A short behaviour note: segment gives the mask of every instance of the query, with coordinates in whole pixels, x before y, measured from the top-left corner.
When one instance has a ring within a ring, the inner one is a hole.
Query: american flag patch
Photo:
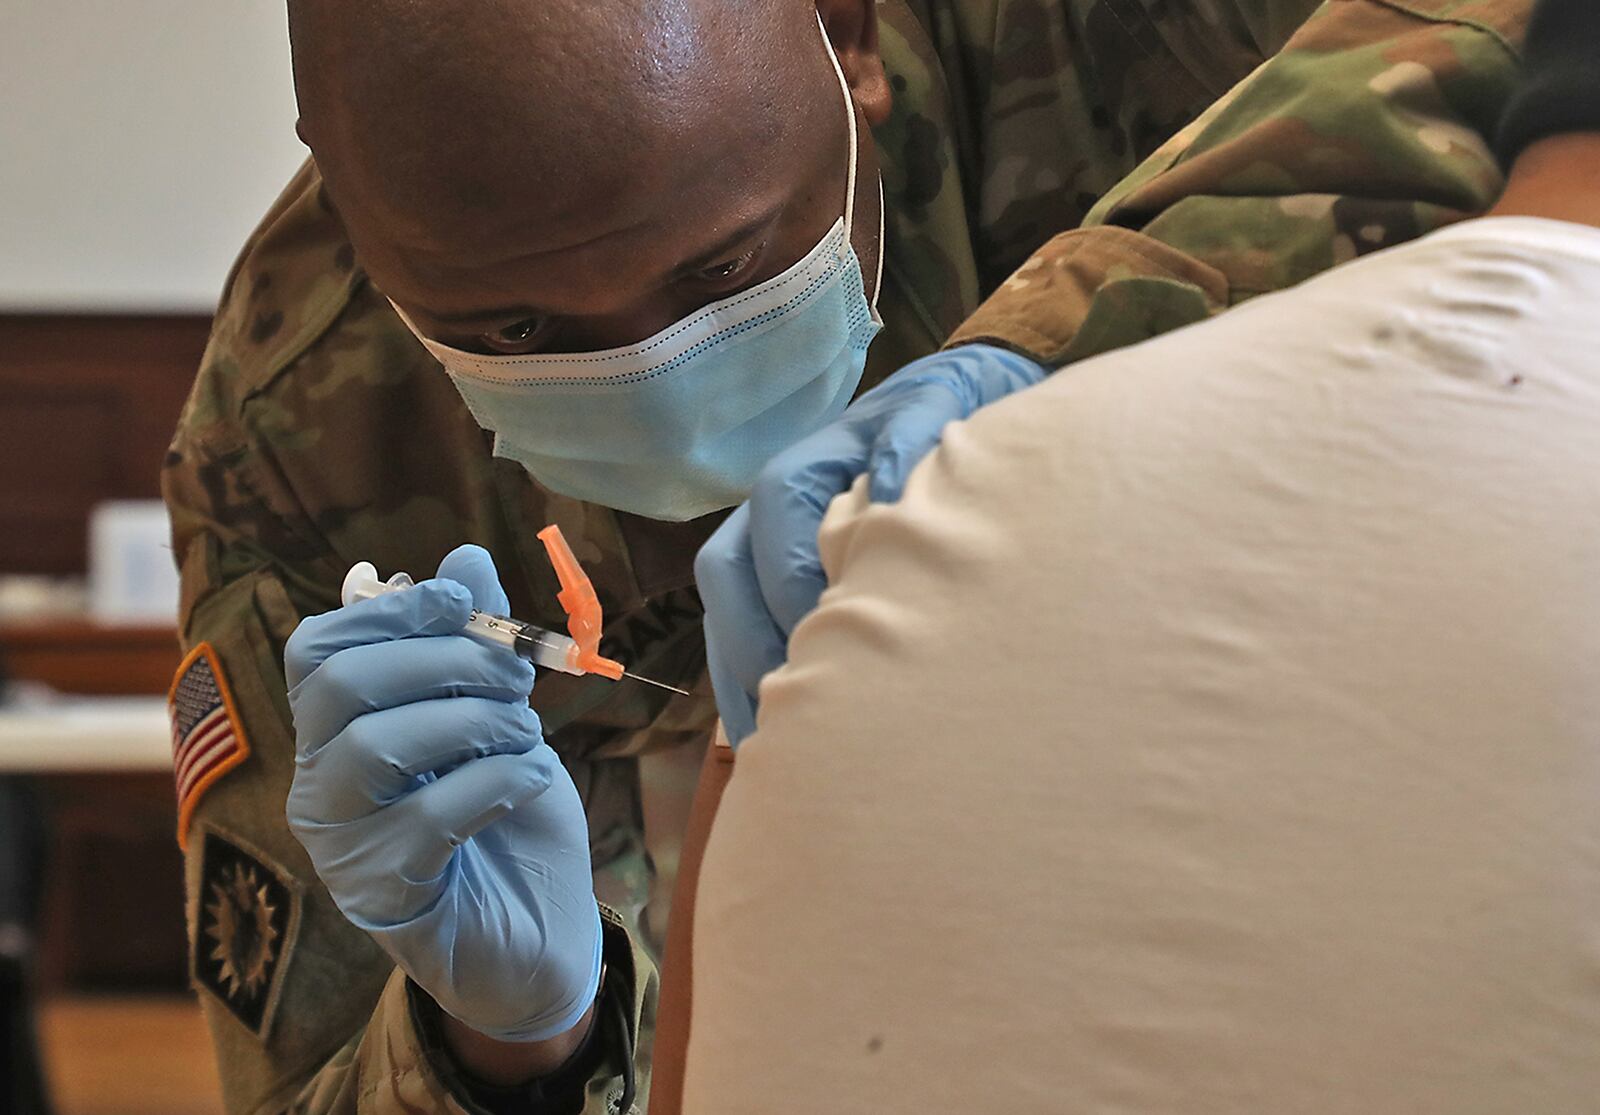
[[[197,645],[180,664],[168,697],[173,746],[173,759],[178,811],[178,840],[181,847],[186,846],[188,829],[199,799],[216,781],[247,758],[250,750],[238,723],[234,705],[216,655],[209,642]]]

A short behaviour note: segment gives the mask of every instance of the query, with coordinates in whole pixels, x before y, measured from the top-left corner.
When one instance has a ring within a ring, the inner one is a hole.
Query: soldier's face
[[[811,250],[843,212],[849,156],[844,102],[818,38],[814,42],[820,70],[815,81],[781,93],[783,113],[777,123],[729,116],[722,127],[651,139],[585,167],[560,197],[535,187],[522,194],[512,184],[494,206],[426,215],[398,213],[392,200],[372,204],[358,191],[334,195],[369,278],[427,335],[453,347],[482,353],[583,352],[622,346],[647,338],[705,305],[780,274]],[[857,117],[859,177],[852,238],[869,284],[877,271],[879,222],[878,162],[869,127],[889,115],[889,90],[875,52],[865,58],[858,49],[846,59]]]

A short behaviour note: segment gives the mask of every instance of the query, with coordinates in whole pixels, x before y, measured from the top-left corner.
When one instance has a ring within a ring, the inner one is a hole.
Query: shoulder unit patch
[[[299,891],[288,878],[230,840],[205,830],[197,910],[192,922],[191,960],[195,984],[211,994],[258,1038],[266,1038],[280,994],[285,961],[293,947],[299,920]]]
[[[216,653],[209,642],[201,642],[182,660],[168,694],[178,815],[177,835],[180,847],[186,847],[188,830],[196,807],[203,794],[225,774],[243,762],[249,756],[249,748]]]

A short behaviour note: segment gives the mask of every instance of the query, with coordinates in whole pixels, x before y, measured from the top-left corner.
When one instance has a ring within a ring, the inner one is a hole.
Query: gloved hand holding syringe
[[[583,1019],[598,1014],[607,945],[594,887],[585,803],[530,701],[540,668],[618,679],[624,670],[598,654],[603,614],[594,589],[555,528],[540,533],[561,583],[557,598],[569,617],[567,635],[508,619],[511,607],[490,553],[475,545],[458,546],[443,558],[434,577],[414,583],[402,573],[382,582],[371,564],[358,563],[344,582],[344,606],[304,618],[284,645],[284,674],[295,733],[294,772],[284,813],[335,904],[352,924],[369,935],[456,1026],[500,1042],[523,1044],[572,1039]]]
[[[622,664],[598,654],[602,624],[602,610],[596,593],[556,524],[538,532],[562,585],[557,597],[568,616],[569,634],[564,634],[505,616],[499,616],[476,610],[461,633],[478,641],[508,649],[539,667],[577,676],[596,674],[614,681],[625,677],[687,696],[686,690],[627,671]],[[382,581],[373,563],[363,561],[351,567],[343,583],[340,600],[345,606],[383,594],[415,587],[410,574],[401,571]]]

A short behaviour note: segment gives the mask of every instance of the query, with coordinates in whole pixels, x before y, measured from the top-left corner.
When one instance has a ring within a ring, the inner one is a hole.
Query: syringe
[[[592,672],[610,676],[607,669],[585,669],[578,666],[579,649],[575,640],[565,635],[510,618],[474,610],[462,633],[480,641],[509,649],[539,667],[579,676]],[[413,588],[413,577],[402,571],[385,580],[379,580],[374,564],[364,561],[352,566],[343,583],[340,601],[347,605],[383,594]],[[625,672],[619,666],[615,677],[624,676]]]
[[[571,636],[507,617],[474,610],[461,634],[508,649],[539,667],[577,676],[593,673],[616,681],[626,677],[688,697],[686,690],[627,671],[620,663],[600,656],[597,650],[601,626],[600,604],[587,577],[580,568],[556,526],[540,532],[563,587],[557,598],[568,614]],[[345,606],[390,592],[413,588],[414,580],[404,571],[382,580],[372,562],[362,561],[350,567],[341,590],[341,601]]]

